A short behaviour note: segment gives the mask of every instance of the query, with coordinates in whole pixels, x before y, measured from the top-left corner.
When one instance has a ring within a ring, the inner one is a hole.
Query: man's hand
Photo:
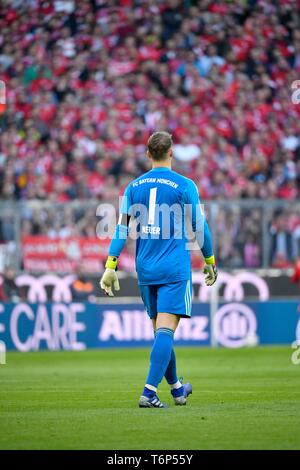
[[[208,286],[212,286],[215,282],[217,279],[218,274],[216,266],[213,264],[205,264],[203,271],[203,272],[205,275],[205,284]]]
[[[104,273],[100,281],[100,287],[105,291],[106,295],[113,297],[114,295],[112,288],[113,286],[115,291],[119,291],[120,289],[119,281],[117,275],[116,271],[113,269],[107,268]]]
[[[120,287],[118,277],[116,272],[118,260],[116,257],[109,256],[106,262],[105,267],[106,268],[104,273],[100,281],[100,287],[105,291],[106,295],[113,297],[114,295],[112,288],[116,291],[120,291]]]

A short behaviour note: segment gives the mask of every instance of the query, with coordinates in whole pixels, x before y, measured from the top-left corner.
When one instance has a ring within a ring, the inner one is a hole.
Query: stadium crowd
[[[67,202],[74,199],[116,200],[120,190],[132,179],[148,169],[145,146],[149,134],[155,130],[167,130],[173,134],[175,168],[192,178],[198,186],[201,198],[205,200],[250,198],[295,200],[299,196],[300,170],[300,106],[292,102],[292,83],[300,77],[300,45],[299,0],[234,0],[230,2],[215,0],[194,1],[190,0],[56,0],[51,2],[40,0],[3,0],[0,7],[0,76],[7,86],[7,111],[1,118],[0,169],[0,196],[2,200],[44,200],[56,202]],[[246,236],[249,247],[260,245],[259,234],[253,231]],[[34,233],[34,220],[27,216],[23,231]],[[225,223],[220,215],[219,229],[221,233]],[[248,257],[242,253],[242,263]]]

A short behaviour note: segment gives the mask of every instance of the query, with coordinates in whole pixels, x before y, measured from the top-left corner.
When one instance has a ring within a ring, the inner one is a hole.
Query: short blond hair
[[[173,142],[172,141],[172,135],[167,132],[163,131],[155,132],[149,137],[147,145],[148,150],[152,158],[157,161],[164,160],[168,151],[172,146]]]

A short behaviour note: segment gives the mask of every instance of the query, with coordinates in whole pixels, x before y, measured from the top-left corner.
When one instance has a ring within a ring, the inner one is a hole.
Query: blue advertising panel
[[[214,316],[213,333],[217,344],[227,347],[233,347],[252,346],[258,344],[290,344],[296,339],[300,339],[300,317],[298,311],[298,302],[292,301],[274,301],[236,302],[220,304]]]
[[[57,302],[32,304],[24,302],[16,304],[0,304],[0,342],[3,341],[7,350],[16,349],[23,352],[47,349],[52,350],[81,350],[89,348],[134,347],[150,345],[153,339],[152,324],[140,303],[103,305],[88,303],[63,303]],[[300,325],[297,302],[290,301],[243,302],[220,304],[213,316],[213,325],[210,320],[210,303],[194,302],[192,319],[182,319],[175,336],[176,344],[206,346],[213,344],[231,348],[261,344],[291,344],[296,338],[300,339]]]

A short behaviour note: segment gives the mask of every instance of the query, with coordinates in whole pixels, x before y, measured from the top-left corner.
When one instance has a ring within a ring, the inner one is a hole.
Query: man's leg
[[[177,373],[176,361],[176,357],[174,349],[172,349],[170,360],[166,371],[165,376],[166,380],[169,385],[171,390],[178,390],[182,388],[182,384],[178,378]]]
[[[158,386],[165,374],[171,358],[171,354],[173,347],[173,339],[174,333],[179,323],[180,317],[176,315],[165,313],[158,313],[155,324],[156,328],[156,333],[155,338],[150,356],[150,367],[145,386],[142,396],[156,400],[156,392]],[[159,401],[152,405],[160,404]]]
[[[186,399],[192,392],[192,387],[190,383],[182,384],[177,379],[175,353],[172,353],[173,349],[173,337],[181,317],[190,317],[191,313],[192,287],[191,279],[157,286],[156,295],[156,304],[157,308],[155,314],[149,315],[153,319],[153,325],[155,332],[155,337],[150,357],[150,367],[144,390],[139,403],[140,407],[149,406],[160,407],[164,406],[159,400],[156,394],[157,388],[165,374],[169,384],[172,386],[171,392],[176,405],[186,405]],[[171,313],[160,313],[156,314],[157,310],[159,312],[173,312]]]
[[[174,347],[171,352],[170,360],[166,370],[165,375],[166,380],[169,385],[171,390],[177,389],[176,390],[183,388],[182,387],[182,383],[178,380],[176,364],[176,357],[174,349]],[[156,317],[152,319],[154,334],[155,336],[156,334]],[[178,323],[179,325],[179,320]]]

